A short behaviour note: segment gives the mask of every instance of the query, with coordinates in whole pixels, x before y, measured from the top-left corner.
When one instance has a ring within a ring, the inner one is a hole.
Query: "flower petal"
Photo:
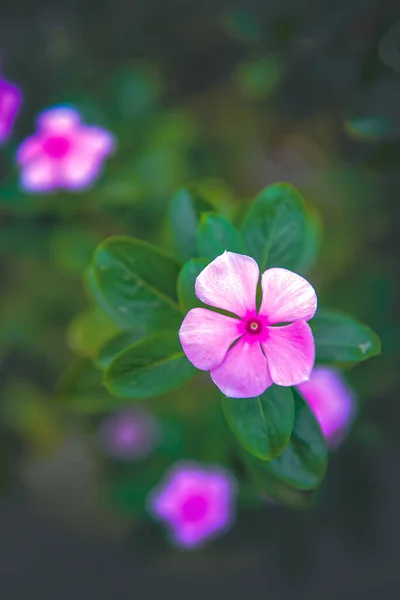
[[[63,159],[60,164],[60,186],[66,188],[76,190],[84,190],[90,187],[102,170],[103,159],[84,151],[84,149],[76,148]]]
[[[179,333],[180,340],[184,351],[187,357],[196,368],[203,370],[210,370],[221,364],[229,348],[236,339],[241,335],[239,331],[240,321],[230,317],[201,308],[193,308],[186,316],[181,326]]]
[[[261,278],[262,286],[262,304],[259,312],[268,318],[269,323],[273,324],[301,320],[307,321],[313,317],[316,311],[317,305],[317,297],[314,289],[308,281],[302,277],[288,270],[281,268],[272,268],[267,270],[263,273]]]
[[[298,321],[290,325],[281,327],[268,327],[268,338],[262,344],[267,359],[272,380],[275,384],[283,386],[290,386],[299,384],[309,379],[314,364],[315,356],[315,347],[314,340],[311,329],[305,321]]]
[[[221,365],[211,371],[211,377],[213,381],[226,396],[234,398],[244,398],[255,397],[263,393],[272,383],[267,361],[258,342],[253,342],[249,343],[245,340],[241,339],[230,349]]]
[[[99,127],[93,126],[86,126],[81,128],[78,141],[86,150],[90,154],[104,157],[110,155],[114,152],[116,144],[114,136],[107,131]]]
[[[36,159],[30,161],[23,166],[20,182],[21,182],[21,187],[25,190],[35,192],[42,192],[51,191],[56,185],[53,167],[51,160],[43,156],[41,156]]]
[[[80,122],[80,114],[74,109],[67,106],[59,106],[43,111],[39,116],[37,122],[39,129],[55,135],[63,135],[65,132],[73,130]]]
[[[198,275],[195,285],[195,291],[198,298],[206,304],[229,311],[240,316],[244,316],[249,312],[256,311],[256,293],[259,276],[259,269],[257,264],[251,257],[226,251],[214,260]]]
[[[323,433],[328,443],[329,447],[334,447],[340,444],[344,437],[355,415],[357,403],[355,395],[353,391],[348,385],[340,371],[331,367],[315,367],[309,380],[299,385],[297,389],[309,404],[315,415],[321,427]]]
[[[25,139],[20,145],[17,150],[17,162],[21,165],[33,159],[39,155],[42,151],[43,142],[38,135],[34,135]]]

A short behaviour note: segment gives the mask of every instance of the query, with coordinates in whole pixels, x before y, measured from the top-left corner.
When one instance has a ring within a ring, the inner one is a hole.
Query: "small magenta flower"
[[[172,541],[179,546],[186,549],[196,548],[213,538],[226,532],[233,523],[235,515],[235,503],[237,491],[236,481],[230,473],[221,467],[205,467],[195,463],[179,462],[169,470],[162,481],[148,496],[147,505],[150,514],[156,519],[164,522],[169,530]]]
[[[186,355],[196,368],[210,371],[212,380],[226,396],[239,398],[255,397],[261,394],[273,383],[282,386],[296,385],[308,379],[313,368],[315,356],[315,346],[311,329],[306,322],[314,316],[317,305],[317,298],[313,287],[301,276],[282,268],[270,268],[261,275],[262,299],[259,311],[256,305],[256,294],[260,275],[257,263],[250,257],[226,251],[210,263],[198,276],[195,285],[195,293],[202,302],[235,314],[237,319],[203,308],[194,308],[186,315],[179,332],[181,344]]]
[[[299,385],[297,389],[307,402],[313,411],[320,425],[328,446],[333,449],[339,446],[342,442],[347,433],[356,413],[356,398],[354,392],[348,385],[339,371],[334,368],[321,366],[314,369],[309,380]]]
[[[142,460],[154,451],[158,444],[160,436],[160,429],[158,421],[150,414],[142,409],[135,408],[120,411],[106,418],[101,425],[98,432],[98,438],[101,446],[107,454],[114,458],[125,460]]]
[[[0,78],[0,145],[7,139],[11,132],[18,112],[22,101],[22,94],[18,87],[3,78]]]
[[[61,106],[44,111],[39,117],[37,123],[37,133],[26,139],[20,146],[17,153],[17,160],[22,169],[21,178],[21,187],[27,191],[34,192],[47,192],[58,189],[68,189],[78,191],[82,191],[88,188],[101,173],[105,159],[113,153],[115,146],[114,136],[98,126],[87,126],[82,124],[79,113],[72,108]]]

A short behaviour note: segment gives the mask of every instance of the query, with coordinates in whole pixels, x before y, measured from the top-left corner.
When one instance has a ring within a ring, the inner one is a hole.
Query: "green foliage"
[[[187,381],[195,374],[196,370],[188,360],[182,351],[176,333],[161,332],[153,335],[137,342],[116,356],[106,369],[104,375],[104,382],[109,391],[119,397],[135,399],[150,398],[167,392]]]
[[[179,273],[179,266],[174,259],[159,249],[143,241],[126,237],[115,237],[107,240],[99,246],[95,253],[92,266],[95,283],[102,302],[102,306],[107,308],[110,315],[124,327],[140,331],[154,331],[160,328],[176,328],[180,320],[180,310],[177,302],[176,287],[177,278]]]
[[[268,268],[279,266],[297,272],[301,272],[304,265],[310,267],[316,254],[316,237],[309,235],[310,224],[308,219],[304,201],[302,197],[294,187],[285,183],[277,183],[263,190],[251,205],[243,225],[243,234],[251,255],[259,264],[261,272]]]
[[[95,363],[97,367],[103,370],[106,369],[116,356],[141,338],[141,332],[124,331],[108,340],[99,350],[95,359]]]
[[[370,328],[347,315],[339,311],[327,310],[319,309],[311,323],[316,347],[316,360],[320,362],[349,363],[363,361],[380,353],[381,349],[380,341],[378,337]]]
[[[63,375],[59,384],[56,396],[56,400],[63,407],[70,412],[91,415],[107,412],[115,409],[119,407],[121,403],[113,396],[109,393],[102,383],[102,373],[94,367],[91,359],[84,359],[71,365]]]
[[[240,232],[224,217],[215,213],[207,212],[209,213],[203,213],[197,231],[197,246],[199,256],[205,257],[211,261],[221,254],[226,250],[243,254],[246,254],[246,248]]]
[[[170,224],[172,232],[174,248],[177,255],[181,260],[186,261],[197,256],[197,248],[196,233],[202,212],[208,211],[212,209],[209,203],[202,198],[199,194],[187,188],[183,188],[176,193],[171,201],[169,210]]]
[[[231,429],[245,449],[257,458],[264,460],[274,459],[282,453],[289,442],[293,428],[295,415],[293,394],[290,388],[285,388],[272,385],[261,396],[254,398],[223,398],[222,403],[224,415]]]
[[[295,417],[293,429],[289,443],[281,455],[272,461],[263,461],[264,468],[267,472],[290,486],[303,490],[309,490],[317,487],[324,477],[327,469],[327,452],[322,432],[316,419],[311,410],[295,391]]]
[[[179,275],[178,280],[177,289],[180,306],[183,312],[187,312],[194,307],[205,306],[197,297],[194,290],[195,282],[198,276],[208,263],[207,259],[201,258],[197,258],[189,261],[184,265]]]

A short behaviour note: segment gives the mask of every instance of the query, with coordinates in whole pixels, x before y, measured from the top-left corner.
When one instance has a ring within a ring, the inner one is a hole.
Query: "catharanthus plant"
[[[149,512],[158,520],[162,521],[168,528],[173,542],[180,547],[188,549],[198,547],[213,538],[227,531],[234,521],[237,488],[235,479],[229,472],[221,467],[207,467],[194,463],[180,462],[172,467],[161,482],[149,495],[147,504]]]
[[[87,189],[101,173],[105,159],[113,153],[115,146],[115,142],[112,134],[98,126],[89,126],[82,124],[79,113],[71,107],[60,106],[44,111],[39,117],[37,123],[37,132],[22,143],[17,151],[17,161],[21,168],[21,187],[27,191],[34,192],[47,192],[59,189],[68,189],[78,191]]]
[[[334,448],[340,445],[348,431],[356,413],[356,398],[354,392],[347,384],[339,370],[335,368],[318,366],[313,371],[309,380],[299,385],[297,389],[308,403],[315,415],[320,425],[328,447]]]
[[[214,382],[226,396],[237,398],[257,397],[274,383],[281,386],[293,386],[308,380],[314,365],[315,349],[312,331],[307,322],[314,316],[317,306],[317,296],[311,284],[302,277],[286,269],[280,268],[267,269],[261,276],[262,300],[258,310],[256,299],[260,276],[259,267],[252,257],[225,251],[209,264],[197,277],[195,285],[196,296],[205,304],[231,313],[235,316],[229,316],[204,308],[194,308],[186,315],[179,332],[182,347],[188,359],[199,369],[209,371]]]
[[[158,445],[160,434],[160,427],[158,422],[150,413],[138,408],[122,410],[106,418],[101,425],[98,432],[98,439],[101,446],[105,453],[114,458],[122,460],[139,460],[144,458],[151,454]]]
[[[20,90],[12,83],[0,77],[0,144],[4,142],[11,132],[22,101],[22,95]]]

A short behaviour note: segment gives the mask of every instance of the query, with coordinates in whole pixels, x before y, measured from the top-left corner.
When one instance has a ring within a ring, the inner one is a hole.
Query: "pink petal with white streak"
[[[260,314],[268,318],[269,323],[273,324],[303,320],[308,321],[314,316],[317,306],[317,297],[314,289],[308,281],[302,277],[288,270],[281,268],[271,268],[264,272],[261,277],[262,291],[262,304],[260,310]]]
[[[186,316],[180,328],[179,335],[182,347],[187,357],[197,369],[208,370],[215,368],[222,363],[229,348],[233,343],[241,335],[239,330],[240,322],[239,320],[202,308],[193,308]]]
[[[195,291],[198,298],[206,304],[229,311],[243,317],[250,312],[254,312],[256,308],[256,293],[259,276],[259,269],[257,264],[251,257],[226,251],[214,260],[198,275],[195,285]]]
[[[244,339],[240,339],[228,352],[224,360],[219,367],[211,370],[211,377],[213,381],[226,396],[234,398],[246,398],[255,397],[263,393],[272,383],[267,361],[262,351],[259,343],[248,343]]]
[[[268,338],[262,344],[267,359],[272,380],[275,384],[283,386],[290,386],[297,385],[308,380],[314,365],[315,357],[315,347],[314,340],[311,329],[307,323],[303,321],[298,321],[290,325],[281,327],[268,327]]]

